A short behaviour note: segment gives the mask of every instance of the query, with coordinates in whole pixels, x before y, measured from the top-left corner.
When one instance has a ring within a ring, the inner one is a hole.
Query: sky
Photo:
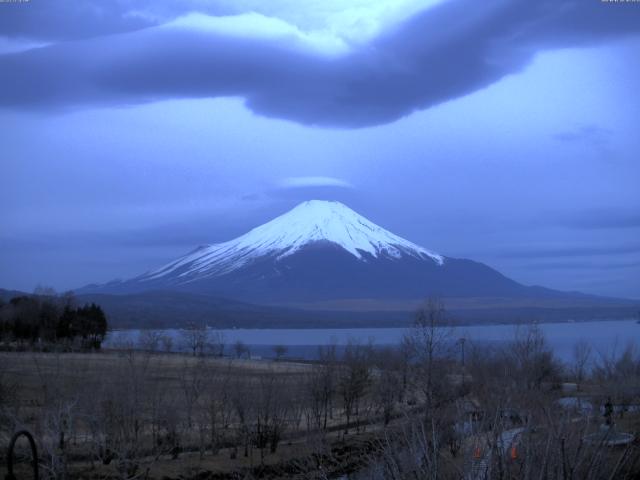
[[[640,3],[593,0],[305,0],[189,0],[184,2],[115,0],[0,2],[0,288],[31,290],[41,284],[61,290],[138,275],[204,244],[229,240],[311,198],[339,200],[390,231],[443,255],[482,261],[521,283],[610,296],[640,299]]]

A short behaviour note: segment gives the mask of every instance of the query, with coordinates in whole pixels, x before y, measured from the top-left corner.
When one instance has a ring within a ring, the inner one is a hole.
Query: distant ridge
[[[351,301],[325,302],[300,308],[249,304],[208,295],[174,291],[149,291],[133,294],[79,294],[76,299],[78,304],[95,303],[101,306],[106,313],[111,328],[150,328],[155,329],[183,327],[189,323],[204,324],[217,328],[337,328],[384,327],[403,327],[411,324],[419,301],[407,301],[391,304],[375,301]],[[466,324],[552,322],[626,319],[635,318],[640,302],[609,299],[603,301],[586,298],[573,304],[569,301],[525,299],[521,301],[514,299],[445,299],[446,310],[457,323]],[[20,291],[0,289],[0,299],[6,302],[13,297],[32,294]]]
[[[610,300],[574,292],[561,292],[537,286],[524,286],[484,264],[470,260],[447,257],[409,241],[377,225],[340,202],[310,200],[239,237],[223,243],[201,246],[187,254],[160,267],[131,279],[87,286],[77,291],[81,294],[113,294],[128,295],[154,291],[168,291],[206,295],[254,304],[289,305],[302,306],[319,305],[324,302],[369,300],[376,302],[416,302],[429,296],[448,298],[501,299],[504,304],[529,301],[529,307],[543,301],[560,300],[571,303],[586,300],[606,304]]]

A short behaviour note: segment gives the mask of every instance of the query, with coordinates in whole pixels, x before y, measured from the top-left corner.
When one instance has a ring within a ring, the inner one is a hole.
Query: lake
[[[231,355],[233,343],[241,341],[249,347],[253,356],[274,357],[273,346],[282,345],[287,348],[286,357],[312,359],[316,357],[318,346],[336,344],[339,351],[351,340],[365,343],[369,341],[377,346],[397,345],[407,332],[407,328],[368,328],[334,329],[228,329],[216,330],[223,334],[226,345],[226,353]],[[639,343],[640,337],[640,324],[635,320],[613,320],[607,321],[549,323],[539,324],[548,342],[558,357],[568,363],[571,359],[574,346],[578,341],[587,341],[592,347],[595,355],[602,354],[620,353],[631,342]],[[517,325],[472,325],[456,327],[453,332],[452,339],[464,338],[470,342],[482,345],[498,344],[514,339]],[[140,330],[121,330],[110,333],[105,342],[105,348],[113,347],[125,341],[136,343]],[[177,329],[160,330],[160,332],[173,338],[174,350],[181,350],[181,330]]]

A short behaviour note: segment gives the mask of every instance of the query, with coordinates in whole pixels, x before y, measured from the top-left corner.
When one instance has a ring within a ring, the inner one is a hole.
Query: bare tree
[[[205,364],[205,360],[201,358],[196,361],[188,361],[186,358],[183,362],[180,375],[180,383],[183,396],[188,429],[193,426],[193,418],[196,405],[205,389],[207,372]]]
[[[224,355],[226,343],[224,332],[217,330],[210,332],[207,345],[208,350],[212,356],[217,357],[223,357]]]
[[[453,328],[451,319],[447,316],[443,302],[436,298],[428,298],[423,305],[416,313],[413,326],[410,331],[404,339],[413,356],[412,361],[414,373],[413,377],[414,381],[423,392],[427,416],[428,416],[443,385],[443,365],[451,357],[453,344]]]
[[[160,332],[153,330],[141,330],[138,336],[138,346],[143,350],[150,352],[154,352],[158,351],[160,344],[162,336]]]
[[[291,406],[293,399],[286,392],[285,376],[279,375],[272,371],[260,375],[256,392],[254,428],[255,440],[261,454],[261,460],[264,460],[265,448],[269,447],[270,453],[275,453],[288,423]]]
[[[540,389],[543,383],[557,381],[560,375],[561,367],[556,360],[550,347],[547,342],[541,329],[536,323],[522,327],[517,328],[512,342],[507,352],[506,365],[512,369],[512,377],[524,390]]]
[[[631,403],[640,401],[640,354],[636,343],[630,341],[620,353],[614,347],[611,352],[607,353],[600,352],[600,357],[595,363],[593,370],[593,377],[602,385],[607,397],[615,404],[614,410],[622,417],[629,408]]]
[[[375,380],[373,389],[374,399],[379,410],[382,413],[384,426],[387,426],[390,422],[394,413],[395,407],[402,395],[402,383],[401,372],[397,369],[392,360],[394,356],[392,352],[385,351],[380,354],[381,360],[377,365],[377,376]]]
[[[231,451],[231,458],[235,458],[237,454],[237,445],[242,444],[244,451],[244,456],[248,457],[250,453],[252,430],[255,423],[255,419],[257,407],[255,395],[255,385],[252,385],[248,379],[241,376],[234,376],[230,385],[230,398],[238,424],[236,429],[237,435],[236,447]]]
[[[591,360],[592,348],[590,344],[584,340],[581,340],[575,344],[573,348],[573,363],[572,368],[575,379],[579,384],[583,381],[587,372],[589,369],[589,364]]]
[[[281,360],[286,354],[288,350],[287,346],[281,345],[275,345],[273,348],[274,353],[277,361]]]
[[[92,439],[96,444],[94,450],[99,460],[106,465],[113,465],[119,478],[129,480],[148,475],[150,468],[158,459],[161,452],[156,450],[154,455],[149,454],[154,451],[147,441],[148,437],[148,412],[152,410],[149,399],[149,381],[152,355],[132,348],[121,353],[116,364],[104,374],[108,376],[104,383],[97,402],[94,402],[93,413],[90,417],[92,428]]]
[[[3,428],[10,424],[11,410],[16,398],[19,386],[11,384],[8,380],[7,371],[8,369],[4,358],[2,358],[3,353],[0,353],[0,433],[6,433],[2,432]]]
[[[234,344],[234,350],[236,358],[241,358],[246,355],[246,359],[250,357],[250,352],[249,348],[245,343],[240,340],[237,340]]]
[[[208,420],[210,441],[212,454],[217,454],[221,444],[224,442],[224,436],[231,424],[233,411],[231,386],[232,384],[232,370],[228,367],[219,372],[211,370],[207,377],[207,382],[204,394],[204,403],[206,410],[206,415]]]
[[[170,335],[164,334],[162,335],[161,335],[159,340],[162,347],[162,350],[166,353],[170,353],[173,349],[173,339]]]
[[[324,346],[318,347],[318,355],[319,359],[318,364],[314,366],[313,370],[307,375],[305,388],[308,400],[307,409],[307,428],[312,428],[326,430],[328,425],[329,418],[331,418],[333,401],[336,393],[337,371],[336,344]]]
[[[63,479],[68,477],[68,446],[77,426],[78,418],[78,405],[81,393],[83,389],[73,383],[77,381],[77,376],[71,377],[65,375],[65,367],[60,354],[46,358],[46,364],[37,353],[31,357],[37,370],[42,391],[42,409],[39,416],[40,424],[38,430],[42,431],[41,440],[43,464],[46,476],[53,479]]]
[[[206,325],[198,325],[194,323],[188,323],[185,328],[181,331],[182,341],[186,350],[191,352],[193,356],[203,355],[209,338],[209,334]]]
[[[370,346],[363,346],[357,343],[350,341],[347,345],[343,357],[343,364],[339,371],[338,386],[338,390],[342,398],[346,423],[344,432],[348,433],[351,420],[355,417],[356,421],[356,430],[359,431],[360,423],[360,419],[361,403],[371,383],[370,358]]]

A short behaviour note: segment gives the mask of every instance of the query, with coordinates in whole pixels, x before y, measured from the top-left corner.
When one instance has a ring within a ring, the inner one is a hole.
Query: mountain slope
[[[138,281],[147,282],[165,278],[174,278],[179,285],[204,278],[221,276],[242,269],[263,258],[273,259],[278,262],[293,256],[313,244],[323,242],[337,246],[359,260],[371,257],[375,259],[411,257],[423,260],[427,259],[438,265],[443,264],[443,257],[416,245],[376,225],[339,202],[307,201],[281,216],[229,242],[201,247],[189,254],[156,270],[139,277]]]
[[[551,297],[564,294],[538,287],[525,287],[483,264],[469,260],[444,257],[391,233],[338,202],[312,200],[301,204],[290,211],[234,240],[218,244],[203,246],[182,257],[159,268],[127,281],[87,287],[79,291],[125,294],[155,290],[168,290],[220,296],[255,303],[282,303],[364,298],[377,299],[417,299],[432,295],[447,297]]]

